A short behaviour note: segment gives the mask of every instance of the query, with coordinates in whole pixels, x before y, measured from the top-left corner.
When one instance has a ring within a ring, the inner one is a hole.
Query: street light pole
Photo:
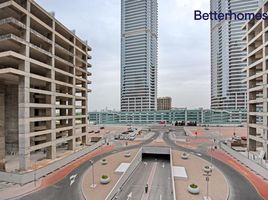
[[[208,197],[209,193],[209,176],[207,176],[206,179],[207,185],[207,189],[206,200],[209,200],[209,195]]]
[[[95,188],[96,186],[94,179],[94,164],[93,160],[90,160],[90,162],[92,166],[92,183],[91,188]]]
[[[36,188],[36,162],[35,160],[35,164],[34,175],[34,185]]]
[[[207,189],[206,187],[207,192],[206,190],[206,196],[203,198],[206,200],[211,200],[211,198],[209,196],[209,176],[211,176],[210,172],[211,173],[212,173],[212,169],[208,170],[205,171],[204,169],[205,173],[203,175],[205,176],[207,184]]]
[[[213,149],[211,145],[211,150],[210,154],[211,160],[210,159],[211,163],[211,170],[213,166],[212,161],[212,153]]]

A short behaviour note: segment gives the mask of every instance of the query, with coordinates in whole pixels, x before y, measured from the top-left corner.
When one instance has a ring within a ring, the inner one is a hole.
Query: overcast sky
[[[173,99],[173,107],[183,107],[196,108],[200,107],[209,108],[210,100],[210,56],[209,21],[195,21],[193,16],[194,10],[198,9],[204,12],[209,10],[209,0],[159,0],[159,56],[158,79],[158,96],[171,96]],[[70,29],[75,29],[78,36],[87,41],[93,49],[91,62],[93,66],[92,70],[92,85],[90,85],[92,92],[89,96],[89,110],[113,109],[119,110],[120,106],[120,0],[77,0],[73,1],[59,0],[38,0],[36,1],[48,11],[54,11],[56,18]]]

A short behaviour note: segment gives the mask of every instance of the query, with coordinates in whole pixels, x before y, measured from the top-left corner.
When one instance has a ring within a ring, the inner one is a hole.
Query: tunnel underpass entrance
[[[168,162],[170,162],[170,155],[168,154],[169,155],[165,154],[157,154],[147,153],[143,153],[142,156],[142,161],[151,160],[160,160]]]

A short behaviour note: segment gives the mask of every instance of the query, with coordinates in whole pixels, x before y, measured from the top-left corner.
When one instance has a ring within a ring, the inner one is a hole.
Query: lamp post
[[[211,160],[211,170],[213,166],[212,161],[212,157],[213,145],[211,147],[210,158],[211,156],[210,162]]]
[[[96,185],[94,181],[94,164],[93,160],[90,160],[90,164],[92,165],[92,185],[89,187],[94,188],[96,187]]]
[[[36,166],[36,162],[35,160],[35,164],[34,175],[34,185],[36,188],[36,169],[37,171]]]
[[[206,192],[206,196],[203,198],[206,200],[211,200],[211,198],[209,196],[209,177],[210,177],[212,172],[212,168],[210,168],[210,170],[203,171],[206,173],[202,174],[205,176],[205,179],[207,183],[206,187],[207,191]]]

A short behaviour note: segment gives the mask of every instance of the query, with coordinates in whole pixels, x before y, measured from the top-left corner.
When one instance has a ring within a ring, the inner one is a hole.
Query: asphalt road
[[[62,180],[57,183],[42,190],[22,197],[13,198],[13,199],[28,200],[38,200],[42,199],[49,200],[80,200],[84,199],[81,189],[82,176],[91,165],[90,162],[86,162],[80,166],[73,171]],[[142,142],[141,144],[127,147],[121,147],[110,152],[102,154],[97,156],[92,159],[95,162],[100,160],[105,157],[121,151],[124,151],[142,147],[143,145],[148,144],[154,140],[159,136],[159,133],[155,133],[152,137]],[[70,183],[70,177],[74,175],[76,175],[75,181],[71,186]]]
[[[169,200],[173,199],[171,188],[171,175],[170,160],[166,159],[157,158],[157,160],[153,157],[149,158],[143,159],[143,161],[134,172],[125,184],[117,197],[118,200],[141,200],[143,196],[143,198],[147,200],[162,200],[160,199]],[[149,191],[147,195],[145,192],[145,188],[146,184],[149,184]],[[151,180],[151,185],[150,183]]]
[[[15,198],[15,199],[28,200],[37,200],[41,199],[52,200],[75,200],[84,199],[81,193],[81,187],[80,187],[83,174],[91,165],[89,162],[86,162],[72,172],[63,179],[54,185],[37,192],[27,195],[27,196]],[[255,188],[251,185],[249,181],[238,172],[226,164],[218,160],[213,159],[213,164],[221,170],[227,179],[229,184],[230,192],[229,200],[260,200],[262,199],[257,192]],[[159,199],[163,192],[163,197],[169,193],[168,188],[172,188],[168,186],[167,187],[155,185],[153,185],[162,182],[166,184],[170,184],[168,179],[163,179],[163,178],[167,172],[168,166],[162,173],[161,169],[161,165],[160,163],[157,172],[158,175],[154,177],[152,189],[154,188],[161,187],[161,189],[157,189],[154,196],[150,194],[153,197],[150,199]],[[206,149],[204,146],[196,150],[190,150],[177,146],[169,137],[169,133],[164,133],[163,136],[164,141],[171,147],[178,150],[196,154],[200,154],[203,159],[210,161],[210,157],[206,154]],[[152,137],[145,141],[141,144],[130,147],[121,147],[110,152],[97,156],[92,159],[95,162],[107,156],[118,152],[141,147],[145,144],[149,143],[156,139],[160,134],[156,132]],[[75,181],[70,187],[70,178],[72,175],[76,175]],[[179,135],[184,135],[183,129],[176,128],[175,132],[178,132]],[[139,175],[140,176],[134,176],[134,180],[138,185],[140,180],[135,180],[137,177],[142,178],[147,177]],[[126,188],[125,194],[129,195],[132,191],[134,196],[134,188],[133,191]],[[159,131],[164,132],[168,132],[169,127],[159,129]],[[148,174],[143,170],[136,169],[141,173]],[[152,128],[157,131],[158,127]],[[123,199],[126,200],[127,198]]]
[[[230,194],[229,199],[232,200],[260,200],[262,199],[252,184],[243,176],[237,171],[233,169],[233,168],[217,159],[213,159],[213,165],[217,167],[223,173],[227,180],[229,184]],[[169,133],[165,133],[163,138],[166,143],[174,149],[191,153],[198,155],[202,158],[210,162],[211,158],[207,153],[207,149],[203,147],[196,150],[188,149],[181,147],[177,146],[169,137]],[[179,135],[183,135],[183,129],[181,128],[182,129],[177,129]]]

